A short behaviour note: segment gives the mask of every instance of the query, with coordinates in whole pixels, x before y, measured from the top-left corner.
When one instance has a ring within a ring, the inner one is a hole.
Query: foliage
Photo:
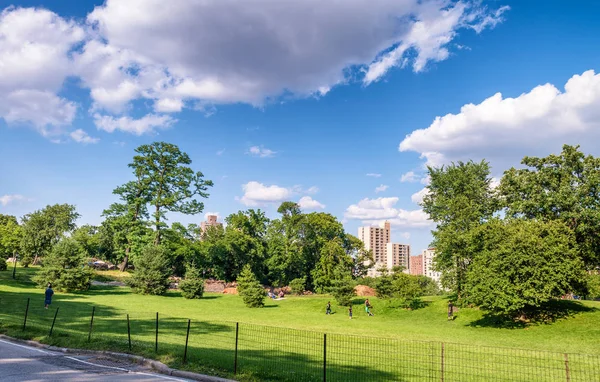
[[[352,302],[353,297],[355,296],[354,283],[350,275],[345,275],[347,276],[342,276],[333,280],[331,286],[329,290],[336,300],[337,303],[341,306],[350,306]]]
[[[15,256],[19,249],[20,244],[22,240],[22,227],[18,223],[16,217],[8,215],[4,215],[0,214],[0,258],[5,258],[9,256]]]
[[[72,232],[76,227],[75,222],[80,215],[76,211],[75,206],[67,204],[57,204],[55,205],[49,205],[43,209],[34,212],[23,217],[21,248],[22,254],[22,265],[27,266],[38,257],[42,257],[48,255],[52,250],[53,246],[57,243],[68,233]]]
[[[303,278],[297,278],[293,280],[289,283],[289,287],[291,288],[291,292],[296,295],[302,295],[305,290],[306,281],[306,277],[301,277]]]
[[[334,280],[345,278],[346,275],[350,276],[353,264],[352,259],[345,251],[340,239],[336,238],[328,242],[322,247],[320,259],[316,266],[312,272],[316,293],[326,293],[333,285]]]
[[[7,263],[5,259],[3,258],[5,257],[0,257],[0,271],[4,271],[7,270]]]
[[[403,308],[415,308],[420,306],[420,296],[424,295],[425,290],[421,284],[422,280],[420,276],[409,275],[402,272],[402,268],[396,266],[391,273],[386,268],[380,269],[381,275],[377,279],[375,288],[377,297],[382,299],[393,300],[394,305]]]
[[[467,287],[469,291],[468,301],[479,306],[485,311],[499,315],[507,315],[515,317],[534,314],[536,310],[553,299],[558,298],[580,287],[584,279],[583,264],[577,254],[576,246],[573,234],[564,223],[553,221],[545,222],[533,220],[514,219],[505,221],[495,219],[480,227],[474,235],[472,246],[477,253],[470,267],[467,277]]]
[[[247,264],[241,272],[237,281],[237,289],[239,294],[242,298],[245,305],[251,308],[264,307],[265,291],[254,274],[249,264]]]
[[[71,238],[64,238],[55,245],[50,253],[43,258],[41,271],[33,278],[39,287],[45,287],[48,283],[52,284],[54,289],[68,292],[86,290],[89,288],[91,280],[94,274],[92,269],[88,265],[88,257],[83,247]]]
[[[600,183],[600,159],[590,155],[586,156],[579,150],[579,146],[564,145],[561,154],[548,156],[543,158],[525,156],[521,163],[529,168],[523,169],[512,168],[504,173],[499,187],[503,202],[509,216],[548,221],[562,221],[573,231],[578,255],[590,270],[600,266],[600,193],[597,188]]]
[[[422,295],[426,296],[430,296],[439,295],[441,291],[436,281],[431,278],[424,275],[417,275],[417,281]]]
[[[168,290],[169,284],[169,278],[171,275],[171,265],[168,256],[164,247],[149,245],[143,249],[143,255],[136,259],[135,266],[135,270],[132,275],[126,282],[130,285],[135,293],[142,294],[162,295]]]
[[[204,280],[199,269],[192,265],[187,270],[185,275],[185,279],[180,282],[179,287],[181,291],[183,297],[187,299],[197,299],[202,298],[204,291]]]
[[[587,297],[593,299],[600,299],[600,273],[596,272],[597,273],[592,273],[588,275],[587,282]]]
[[[428,193],[423,199],[422,205],[423,209],[436,224],[436,228],[432,233],[434,238],[433,245],[436,249],[435,268],[443,274],[443,283],[456,293],[459,301],[464,297],[464,284],[469,265],[474,255],[470,250],[471,232],[476,228],[492,217],[497,208],[497,202],[491,187],[490,169],[488,163],[484,161],[477,163],[470,161],[465,163],[460,162],[438,168],[428,167],[430,183],[427,187]]]

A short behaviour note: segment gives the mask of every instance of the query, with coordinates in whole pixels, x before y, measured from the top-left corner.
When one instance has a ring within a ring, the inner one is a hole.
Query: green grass
[[[236,322],[239,322],[238,378],[242,380],[322,380],[323,348],[323,333],[327,333],[328,380],[413,380],[440,379],[443,353],[445,381],[514,380],[531,380],[550,381],[565,378],[564,352],[568,354],[571,381],[600,379],[600,302],[564,303],[573,312],[572,316],[552,323],[511,328],[497,328],[476,309],[460,309],[454,321],[446,321],[446,299],[442,297],[425,298],[426,307],[412,311],[394,308],[384,301],[371,297],[375,315],[368,318],[362,308],[363,298],[355,298],[354,319],[349,321],[346,309],[334,307],[334,315],[324,315],[328,296],[287,297],[281,301],[266,300],[265,309],[247,309],[238,296],[210,294],[199,300],[185,300],[175,291],[163,296],[133,295],[128,287],[93,287],[87,292],[68,294],[56,293],[50,310],[43,309],[43,290],[38,289],[28,280],[37,270],[18,268],[16,282],[10,278],[11,272],[0,272],[0,328],[8,335],[39,340],[46,343],[79,348],[107,349],[128,352],[126,313],[130,316],[132,352],[157,359],[171,366],[229,377],[233,373]],[[181,365],[188,319],[192,320],[187,365]],[[155,312],[159,313],[159,352],[154,354]],[[27,297],[31,298],[27,330],[21,331]],[[57,306],[59,310],[54,336],[48,337],[48,331]],[[95,313],[92,341],[87,343],[91,312],[95,306]]]

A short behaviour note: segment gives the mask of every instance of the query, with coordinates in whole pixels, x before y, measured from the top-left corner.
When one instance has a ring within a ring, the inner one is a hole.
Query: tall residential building
[[[410,261],[410,274],[413,275],[422,275],[424,274],[423,267],[423,255],[421,254],[416,256],[411,256]]]
[[[387,268],[391,269],[395,266],[401,266],[404,268],[403,273],[409,273],[410,251],[410,245],[394,243],[386,243],[386,260]]]
[[[390,223],[386,221],[383,227],[360,227],[358,233],[358,237],[364,244],[366,250],[372,251],[375,264],[368,272],[368,276],[372,277],[376,277],[380,275],[378,269],[385,267],[389,269],[396,265],[403,266],[407,273],[409,267],[410,245],[391,243],[391,227]]]
[[[201,236],[203,236],[206,231],[209,227],[218,226],[222,226],[222,223],[218,222],[217,219],[217,215],[207,215],[206,217],[207,221],[201,222]]]
[[[436,281],[440,285],[441,272],[434,271],[435,248],[429,248],[424,250],[422,255],[423,259],[423,274],[431,278]]]

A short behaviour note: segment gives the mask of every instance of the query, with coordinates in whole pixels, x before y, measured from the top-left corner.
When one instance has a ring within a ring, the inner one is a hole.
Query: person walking
[[[45,292],[45,309],[49,309],[48,308],[52,301],[52,297],[54,293],[54,292],[50,283],[49,283]]]
[[[370,310],[372,307],[368,299],[366,299],[365,304],[365,310],[369,317],[374,315]]]
[[[349,309],[349,319],[352,319],[353,314],[352,310],[352,306],[350,304]]]
[[[329,301],[328,302],[326,308],[326,315],[330,315],[331,313],[331,305]]]
[[[451,301],[449,301],[448,304],[448,320],[453,320],[453,313],[454,307]]]

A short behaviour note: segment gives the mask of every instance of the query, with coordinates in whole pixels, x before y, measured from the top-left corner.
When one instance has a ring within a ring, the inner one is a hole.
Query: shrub
[[[169,285],[169,278],[171,275],[171,268],[169,259],[164,248],[160,246],[149,245],[144,249],[142,254],[135,260],[135,270],[132,276],[127,280],[127,284],[133,289],[134,293],[142,294],[161,295],[167,292]]]
[[[5,259],[4,258],[0,258],[0,271],[3,271],[7,270],[7,264]]]
[[[193,265],[188,268],[185,274],[185,279],[180,282],[179,287],[181,291],[183,297],[187,299],[198,299],[202,298],[204,291],[204,280],[201,275],[200,270]]]
[[[595,299],[596,299],[600,298],[600,274],[589,274],[587,282],[588,296],[588,298]]]
[[[331,293],[334,297],[337,303],[341,306],[349,306],[351,303],[354,296],[355,296],[354,283],[351,277],[343,277],[332,281]]]
[[[45,256],[40,272],[32,279],[41,287],[45,287],[48,283],[52,284],[55,290],[68,292],[86,290],[89,288],[94,273],[92,269],[87,266],[88,260],[83,249],[77,242],[70,238],[66,238],[57,243],[53,248],[49,255]]]
[[[301,277],[303,278],[297,278],[291,281],[289,285],[291,289],[291,292],[296,295],[302,295],[305,290],[306,282],[306,277]]]
[[[389,274],[387,270],[381,270],[382,274],[378,279],[376,283],[376,291],[377,297],[391,300],[393,306],[405,308],[416,308],[422,305],[419,298],[423,293],[419,277],[403,273],[401,269],[394,269],[393,273]]]
[[[243,269],[237,280],[237,289],[239,294],[242,298],[246,306],[251,308],[264,307],[265,291],[252,271],[248,263]]]

